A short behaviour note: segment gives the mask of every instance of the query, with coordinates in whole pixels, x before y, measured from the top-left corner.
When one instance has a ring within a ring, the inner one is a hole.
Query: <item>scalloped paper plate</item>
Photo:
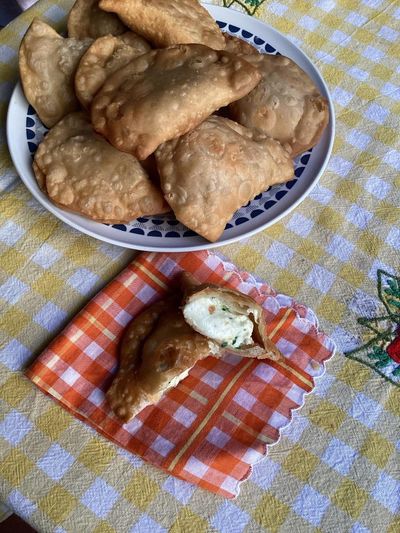
[[[271,54],[280,53],[293,59],[314,81],[322,94],[329,101],[330,121],[318,145],[306,152],[296,159],[295,174],[292,180],[282,185],[272,187],[238,210],[227,225],[221,238],[216,243],[210,243],[178,222],[171,213],[154,217],[139,218],[129,224],[109,225],[93,221],[56,207],[38,187],[32,168],[32,157],[46,130],[25,98],[20,84],[17,84],[10,101],[7,120],[7,135],[9,148],[13,162],[22,180],[33,195],[44,207],[64,222],[84,233],[101,240],[124,247],[148,251],[171,252],[207,249],[225,245],[249,237],[275,223],[301,203],[316,184],[324,170],[331,154],[334,139],[335,123],[333,104],[327,87],[318,71],[307,56],[283,35],[259,20],[234,10],[210,5],[204,5],[217,21],[222,30],[246,40],[257,47],[261,52]]]

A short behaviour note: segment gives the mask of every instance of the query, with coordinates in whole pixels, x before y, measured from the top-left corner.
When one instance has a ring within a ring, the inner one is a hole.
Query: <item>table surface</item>
[[[60,29],[71,0],[41,1],[0,32],[0,440],[0,499],[40,531],[194,531],[349,531],[354,532],[399,531],[399,377],[400,341],[396,341],[400,303],[400,262],[400,176],[399,116],[400,112],[400,6],[387,0],[239,1],[213,2],[249,12],[291,37],[315,62],[330,87],[336,109],[337,131],[334,152],[318,187],[291,215],[253,238],[220,249],[232,262],[264,279],[278,291],[290,295],[314,309],[322,327],[337,343],[338,353],[328,364],[326,373],[265,460],[257,464],[237,499],[228,501],[165,474],[113,445],[55,405],[22,376],[21,370],[36,357],[70,318],[102,287],[132,259],[134,253],[89,238],[68,227],[44,210],[29,194],[15,172],[8,153],[5,134],[5,118],[10,94],[18,77],[17,52],[21,36],[34,16],[41,16]],[[369,347],[355,351],[370,341]]]

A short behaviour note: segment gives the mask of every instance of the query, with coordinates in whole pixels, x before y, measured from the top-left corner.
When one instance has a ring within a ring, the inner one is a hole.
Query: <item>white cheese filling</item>
[[[229,308],[229,304],[225,304],[224,301],[216,297],[198,297],[186,304],[183,311],[186,320],[196,326],[195,329],[205,336],[214,340],[219,343],[222,347],[231,347],[238,348],[243,345],[248,345],[253,344],[252,336],[253,330],[253,323],[247,315],[236,313]]]

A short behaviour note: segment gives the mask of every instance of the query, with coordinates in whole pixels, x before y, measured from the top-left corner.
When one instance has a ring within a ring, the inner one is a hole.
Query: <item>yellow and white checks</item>
[[[399,532],[399,435],[400,389],[366,366],[344,358],[343,352],[363,342],[363,329],[356,322],[357,317],[383,315],[376,293],[376,269],[400,273],[400,148],[399,137],[400,93],[400,5],[390,0],[246,1],[214,2],[251,12],[292,38],[318,65],[332,92],[337,114],[337,134],[334,153],[319,186],[291,215],[258,236],[220,250],[235,263],[267,280],[277,291],[288,294],[314,308],[323,328],[337,341],[339,352],[301,411],[297,412],[278,445],[271,448],[267,459],[257,465],[250,480],[242,485],[240,497],[229,502],[156,470],[102,438],[46,398],[21,376],[20,370],[37,355],[82,305],[132,258],[132,253],[95,241],[72,230],[41,208],[20,182],[10,161],[5,138],[5,119],[8,100],[17,77],[17,49],[23,32],[34,15],[42,16],[59,27],[71,0],[43,1],[0,32],[0,474],[0,499],[40,531],[151,532],[208,532],[304,531]]]

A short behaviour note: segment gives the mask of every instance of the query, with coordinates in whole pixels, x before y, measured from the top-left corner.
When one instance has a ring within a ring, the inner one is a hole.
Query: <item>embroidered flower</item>
[[[358,323],[369,329],[369,334],[365,343],[361,346],[344,354],[350,358],[356,360],[374,369],[384,377],[393,383],[399,385],[400,371],[400,278],[379,269],[377,272],[378,284],[378,296],[386,311],[385,315],[369,318],[363,317],[358,319]]]

